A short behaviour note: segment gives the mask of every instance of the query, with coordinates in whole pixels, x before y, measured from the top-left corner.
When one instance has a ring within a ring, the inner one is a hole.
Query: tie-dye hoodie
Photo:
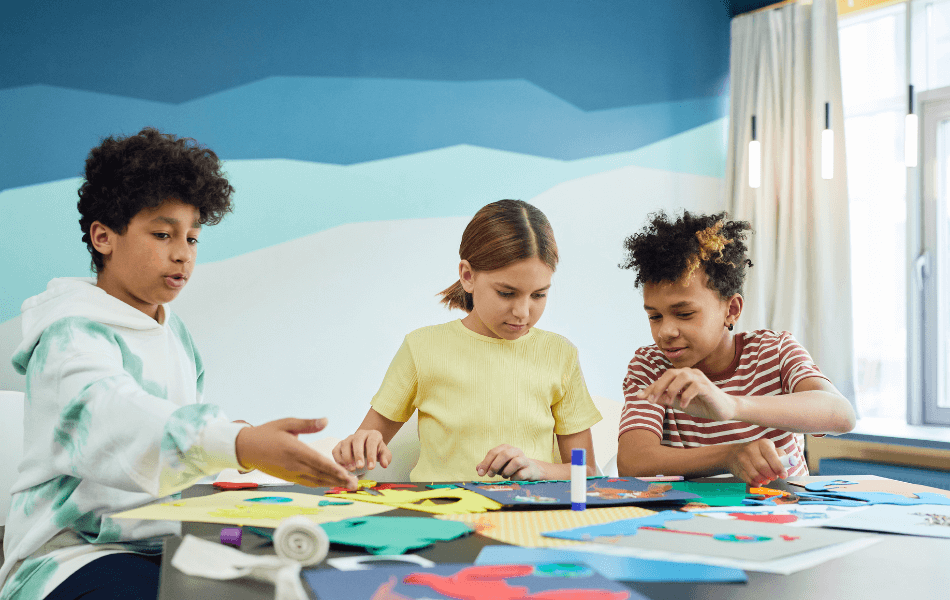
[[[235,454],[235,439],[242,425],[229,422],[216,406],[201,403],[204,373],[201,360],[184,323],[165,306],[160,323],[95,286],[95,279],[52,279],[46,291],[25,301],[22,308],[23,341],[12,358],[16,370],[26,376],[24,455],[15,484],[4,539],[5,562],[0,570],[0,582],[4,582],[17,562],[24,561],[0,592],[0,600],[40,600],[80,567],[105,554],[117,551],[159,552],[163,535],[180,534],[180,523],[111,519],[111,515],[178,492],[201,478],[238,465]],[[64,544],[69,546],[48,552],[50,547]]]

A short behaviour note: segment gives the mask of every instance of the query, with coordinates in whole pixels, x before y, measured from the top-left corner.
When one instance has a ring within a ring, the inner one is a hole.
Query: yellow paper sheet
[[[200,497],[154,503],[116,514],[112,518],[201,522],[276,528],[280,521],[290,516],[303,515],[316,524],[372,515],[393,510],[394,507],[357,502],[347,505],[319,506],[320,501],[338,502],[342,499],[315,495],[268,490],[264,491],[228,491]]]
[[[400,489],[388,489],[378,490],[376,494],[365,491],[352,492],[340,494],[327,494],[327,496],[347,500],[386,505],[393,507],[426,512],[440,515],[480,513],[499,510],[502,505],[478,493],[459,488],[441,488],[430,490],[420,491]],[[436,503],[435,499],[449,499],[455,501],[448,503]]]
[[[618,520],[636,518],[655,514],[655,511],[632,506],[589,508],[583,511],[560,510],[504,511],[473,515],[437,515],[439,519],[458,521],[468,524],[473,527],[478,534],[510,544],[527,547],[583,546],[584,542],[545,537],[540,534],[544,532],[605,523]]]

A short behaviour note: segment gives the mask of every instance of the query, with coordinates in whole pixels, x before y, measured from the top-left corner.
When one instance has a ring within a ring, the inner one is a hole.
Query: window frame
[[[918,149],[920,158],[917,169],[908,169],[909,187],[914,188],[918,221],[916,252],[908,252],[912,263],[909,290],[917,298],[919,319],[911,337],[915,337],[915,352],[919,352],[919,397],[912,403],[922,424],[950,426],[950,407],[940,407],[940,398],[945,397],[948,391],[945,387],[949,373],[941,371],[948,369],[946,344],[947,322],[941,312],[941,285],[947,290],[948,282],[939,281],[943,270],[939,258],[950,256],[950,249],[939,253],[939,244],[944,241],[938,231],[941,222],[946,223],[946,207],[940,212],[938,205],[937,127],[941,123],[950,121],[950,86],[921,93],[918,98],[920,132]]]

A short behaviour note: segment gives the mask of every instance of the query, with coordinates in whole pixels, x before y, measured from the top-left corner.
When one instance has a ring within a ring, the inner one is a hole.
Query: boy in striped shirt
[[[625,402],[619,430],[618,471],[623,476],[648,476],[660,473],[692,477],[728,472],[750,484],[763,485],[778,478],[808,474],[804,459],[804,434],[844,433],[853,429],[856,417],[850,404],[816,366],[806,350],[789,333],[764,330],[732,333],[743,309],[742,287],[746,267],[752,267],[744,243],[748,222],[726,220],[727,214],[695,215],[687,211],[673,221],[660,211],[643,231],[626,239],[627,260],[621,267],[636,270],[655,345],[639,348],[629,366],[624,383]]]

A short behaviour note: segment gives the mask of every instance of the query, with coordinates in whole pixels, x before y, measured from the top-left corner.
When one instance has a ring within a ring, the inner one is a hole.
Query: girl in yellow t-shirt
[[[586,448],[588,475],[596,472],[590,427],[601,419],[584,383],[575,346],[561,336],[534,327],[544,310],[558,256],[551,225],[540,209],[520,200],[500,200],[480,209],[465,229],[460,246],[459,280],[441,293],[443,304],[469,313],[463,319],[424,328],[409,333],[394,358],[364,420],[356,432],[339,443],[332,452],[335,460],[349,470],[389,466],[392,456],[387,444],[413,412],[419,410],[420,459],[409,477],[414,481],[462,481],[497,477],[524,480],[569,479],[571,449]]]

